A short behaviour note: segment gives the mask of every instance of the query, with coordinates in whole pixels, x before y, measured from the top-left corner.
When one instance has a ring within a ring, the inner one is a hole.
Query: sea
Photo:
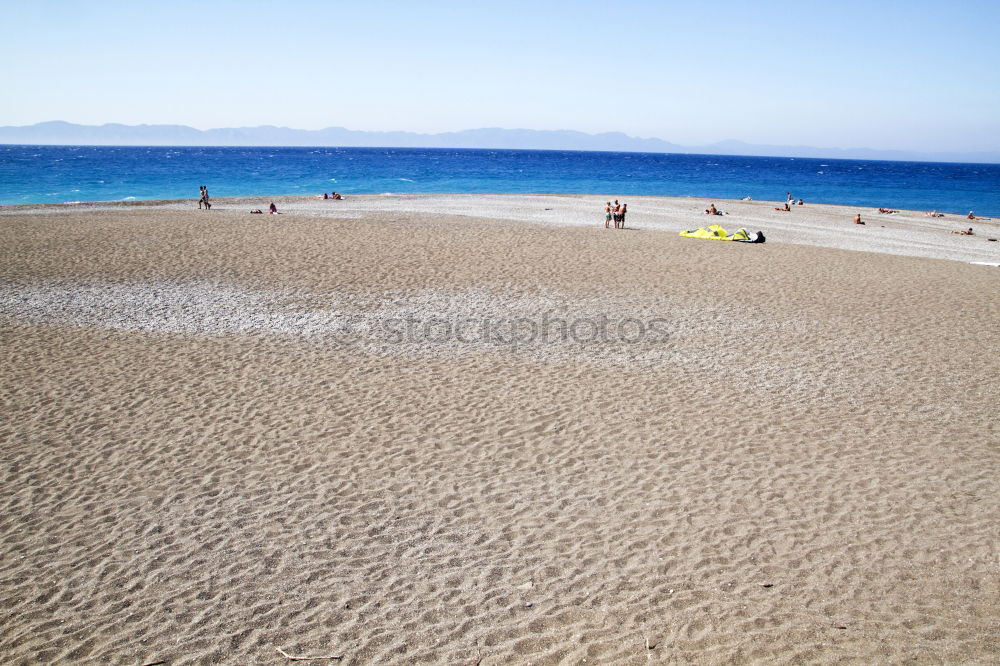
[[[346,196],[456,193],[471,194],[593,194],[605,197],[652,196],[785,201],[787,193],[806,202],[964,214],[971,210],[978,216],[1000,217],[1000,164],[982,164],[584,151],[323,147],[149,147],[0,145],[0,206],[89,202],[198,199],[200,185],[208,186],[211,198],[238,197],[314,196],[336,191]]]

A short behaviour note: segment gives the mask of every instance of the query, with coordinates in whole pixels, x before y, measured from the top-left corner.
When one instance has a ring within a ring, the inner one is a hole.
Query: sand
[[[975,262],[1000,263],[1000,219],[968,221],[964,215],[947,214],[938,218],[928,217],[929,211],[899,211],[893,214],[879,214],[877,209],[824,205],[793,206],[791,212],[777,211],[785,202],[747,201],[725,201],[689,198],[632,197],[625,200],[629,207],[627,227],[647,231],[666,231],[674,233],[715,223],[732,229],[764,230],[770,241],[877,253]],[[214,199],[213,212],[247,212],[253,209],[267,210],[273,200],[281,213],[339,219],[402,219],[403,215],[437,219],[443,216],[532,223],[541,226],[596,228],[603,225],[603,202],[617,200],[617,195],[571,196],[541,195],[386,195],[350,197],[336,201],[313,197],[282,197],[267,199]],[[190,211],[197,206],[191,201],[154,201],[129,203],[0,207],[0,215],[43,213],[49,214],[130,209]],[[727,214],[716,217],[703,214],[711,202]],[[976,236],[966,237],[950,233],[972,227]],[[860,212],[865,226],[853,226],[853,218]]]
[[[604,230],[599,204],[608,197],[427,196],[275,200],[282,216],[247,214],[271,200],[217,200],[211,212],[186,202],[0,209],[0,458],[0,654],[4,663],[290,663],[286,656],[341,657],[315,662],[352,664],[741,663],[995,663],[1000,653],[1000,421],[995,417],[1000,391],[1000,269],[968,262],[1000,263],[996,224],[808,204],[787,214],[766,202],[714,202],[730,215],[709,219],[706,200],[629,198],[629,231]],[[675,231],[712,222],[766,232],[764,246],[688,240]],[[972,224],[976,237],[949,234]]]

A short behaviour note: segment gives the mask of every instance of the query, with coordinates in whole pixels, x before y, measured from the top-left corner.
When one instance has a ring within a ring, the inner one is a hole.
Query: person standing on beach
[[[206,188],[204,185],[200,187],[200,197],[198,203],[199,209],[201,209],[206,200],[206,196],[205,194]]]
[[[613,210],[613,214],[614,228],[619,228],[620,218],[620,210],[621,208],[618,200],[615,200]]]
[[[604,211],[605,213],[605,228],[608,229],[610,222],[612,218],[611,205],[610,201],[606,203]]]
[[[625,221],[627,209],[627,203],[623,203],[620,210],[619,216],[620,226],[619,228],[624,229],[625,227]]]

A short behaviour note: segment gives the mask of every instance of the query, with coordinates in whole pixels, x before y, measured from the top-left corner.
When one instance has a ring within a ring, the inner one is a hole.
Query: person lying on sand
[[[928,216],[933,218],[944,217],[944,214],[940,213],[939,213],[935,210],[933,211],[925,214]]]
[[[967,228],[969,229],[950,232],[953,234],[962,235],[967,235],[969,236],[974,235],[973,230],[972,228]]]
[[[897,213],[900,211],[891,209],[884,208],[880,208],[879,207],[878,212],[882,214],[892,214]]]
[[[262,210],[258,209],[254,209],[249,212],[252,214],[263,214]]]
[[[784,212],[788,212],[791,210],[788,202],[786,202],[783,208],[775,207],[774,210]]]

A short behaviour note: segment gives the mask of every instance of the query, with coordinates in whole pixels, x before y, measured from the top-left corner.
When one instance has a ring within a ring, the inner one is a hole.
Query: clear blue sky
[[[927,150],[1000,150],[1000,3],[994,0],[744,1],[578,2],[545,0],[490,2],[411,0],[185,2],[0,0],[4,31],[0,52],[5,68],[0,125],[25,125],[50,119],[89,124],[186,124],[200,129],[269,124],[308,129],[339,126],[351,129],[435,132],[487,127],[613,131],[693,145],[725,140],[828,147]]]

